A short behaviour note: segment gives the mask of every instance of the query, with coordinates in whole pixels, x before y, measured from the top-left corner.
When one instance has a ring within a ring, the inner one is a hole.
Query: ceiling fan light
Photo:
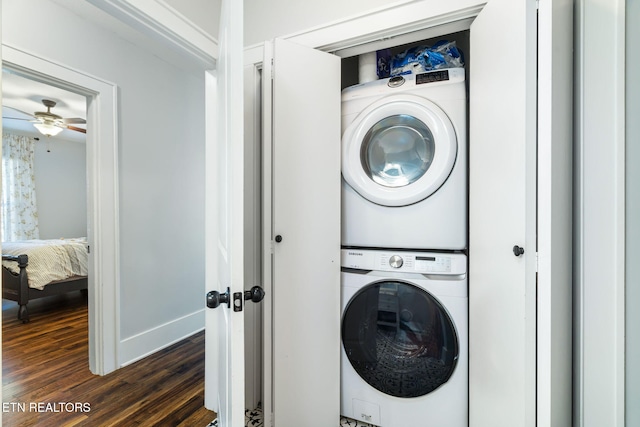
[[[61,132],[63,129],[60,127],[47,123],[34,123],[34,125],[38,130],[41,133],[46,136],[54,136]]]

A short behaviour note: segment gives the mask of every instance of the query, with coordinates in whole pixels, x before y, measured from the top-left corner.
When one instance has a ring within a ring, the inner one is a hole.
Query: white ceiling
[[[65,118],[81,118],[86,119],[86,97],[62,89],[29,79],[3,69],[2,78],[2,123],[3,131],[43,138],[47,138],[38,132],[30,121],[36,111],[48,111],[42,103],[42,99],[47,99],[57,102],[56,106],[52,108],[51,112]],[[66,129],[53,138],[81,142],[85,142],[85,134],[80,132]],[[72,125],[78,127],[86,128],[86,125]]]

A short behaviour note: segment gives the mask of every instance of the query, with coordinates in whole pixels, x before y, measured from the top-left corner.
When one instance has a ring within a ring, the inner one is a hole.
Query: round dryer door
[[[402,281],[380,281],[361,289],[351,300],[343,313],[342,340],[346,355],[354,369],[369,385],[388,395],[404,398],[416,397],[428,394],[447,382],[455,369],[459,353],[458,337],[453,323],[445,308],[430,294],[417,286]]]
[[[420,201],[428,197],[439,189],[449,176],[455,163],[457,152],[457,140],[454,128],[448,117],[440,107],[428,100],[414,95],[405,94],[386,97],[372,104],[364,110],[344,132],[342,142],[342,172],[347,183],[363,197],[372,202],[386,206],[406,206]]]

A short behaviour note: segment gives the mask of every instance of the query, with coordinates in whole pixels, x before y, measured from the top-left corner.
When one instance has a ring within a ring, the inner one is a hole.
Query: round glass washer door
[[[342,142],[342,172],[346,182],[363,197],[372,202],[386,206],[404,206],[418,202],[428,197],[440,188],[452,171],[457,153],[457,139],[453,125],[442,109],[430,101],[416,96],[405,94],[387,97],[372,104],[362,111],[344,132]]]
[[[344,311],[342,326],[342,341],[346,355],[355,371],[371,386],[388,395],[404,398],[418,397],[430,393],[449,380],[455,369],[459,355],[459,342],[455,327],[446,309],[428,292],[407,282],[393,280],[375,282],[363,288],[353,296]]]

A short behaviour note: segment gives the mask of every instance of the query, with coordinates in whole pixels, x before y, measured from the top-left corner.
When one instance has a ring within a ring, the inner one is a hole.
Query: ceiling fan
[[[47,108],[47,112],[35,112],[33,115],[11,107],[6,107],[33,118],[29,119],[10,117],[2,117],[6,119],[21,120],[28,120],[33,123],[40,133],[47,136],[54,136],[61,132],[63,129],[67,129],[79,132],[86,133],[86,129],[85,129],[71,125],[78,124],[85,124],[87,120],[80,118],[64,118],[51,112],[51,109],[56,106],[56,102],[48,99],[42,99],[43,105]]]

